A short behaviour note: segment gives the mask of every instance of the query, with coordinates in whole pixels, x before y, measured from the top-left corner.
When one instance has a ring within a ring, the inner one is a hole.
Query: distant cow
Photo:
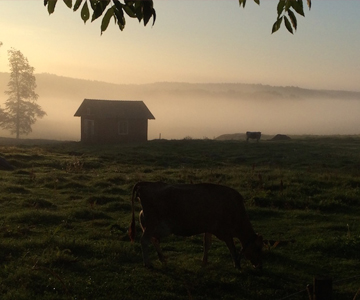
[[[250,139],[257,139],[255,140],[259,141],[261,137],[261,132],[251,132],[247,131],[246,134],[246,141],[248,141]]]
[[[160,182],[139,182],[134,186],[132,196],[132,219],[129,234],[132,241],[135,237],[135,227],[134,204],[135,198],[139,198],[143,209],[139,216],[143,232],[141,239],[141,244],[144,263],[147,268],[151,266],[148,253],[148,244],[153,243],[158,254],[160,261],[166,262],[160,247],[160,240],[171,234],[182,236],[189,236],[204,233],[204,263],[206,263],[212,233],[221,240],[225,242],[230,251],[235,267],[240,269],[240,256],[236,250],[233,238],[238,238],[242,245],[242,253],[256,267],[261,266],[262,247],[263,243],[261,236],[255,233],[245,210],[242,196],[234,189],[224,186],[212,184],[179,184],[171,185]]]

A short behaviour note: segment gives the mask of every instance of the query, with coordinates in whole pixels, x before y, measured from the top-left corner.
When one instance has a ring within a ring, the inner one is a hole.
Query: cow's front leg
[[[233,260],[235,268],[239,269],[241,268],[240,263],[240,255],[237,253],[235,245],[232,236],[230,239],[230,237],[226,239],[224,239],[224,240],[229,250]]]

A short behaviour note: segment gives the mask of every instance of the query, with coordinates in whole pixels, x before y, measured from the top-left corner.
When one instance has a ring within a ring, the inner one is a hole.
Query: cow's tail
[[[131,198],[132,204],[132,217],[131,222],[128,233],[130,238],[131,242],[134,242],[135,238],[136,231],[135,220],[134,205],[134,201],[136,197],[138,186],[138,184],[136,184],[133,189],[132,194],[132,200]]]

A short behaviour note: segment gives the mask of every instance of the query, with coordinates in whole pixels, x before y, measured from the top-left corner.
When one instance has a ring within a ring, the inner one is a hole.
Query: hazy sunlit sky
[[[249,0],[245,9],[241,8],[236,0],[153,0],[158,17],[154,26],[149,25],[145,27],[135,19],[127,18],[126,28],[122,32],[111,22],[107,31],[100,35],[100,20],[84,25],[80,17],[80,11],[74,12],[66,7],[63,2],[59,0],[54,14],[49,15],[41,0],[0,0],[0,41],[4,42],[0,50],[0,72],[9,72],[7,51],[12,47],[22,52],[35,69],[35,73],[50,73],[64,76],[118,83],[150,83],[162,81],[191,82],[230,82],[253,83],[323,89],[339,89],[360,91],[360,0],[312,0],[312,10],[305,9],[305,18],[298,16],[298,30],[293,36],[283,27],[276,34],[271,34],[272,25],[276,19],[277,0],[262,0],[260,6]]]

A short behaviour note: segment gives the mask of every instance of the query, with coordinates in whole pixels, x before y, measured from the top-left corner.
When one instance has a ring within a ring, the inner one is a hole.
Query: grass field
[[[198,140],[154,140],[141,145],[103,146],[86,146],[76,142],[6,145],[0,145],[0,155],[16,168],[12,171],[0,171],[0,298],[4,300],[39,299],[274,299],[309,299],[306,289],[307,284],[312,283],[314,276],[330,276],[333,280],[333,299],[360,299],[356,294],[360,287],[360,137],[300,137],[291,141],[277,142],[263,141],[259,142]],[[209,265],[202,267],[202,235],[186,238],[171,236],[161,243],[168,260],[167,266],[160,265],[153,248],[154,269],[150,270],[143,267],[140,244],[140,227],[136,243],[130,243],[127,232],[131,216],[131,188],[140,180],[185,183],[211,182],[229,186],[237,190],[244,196],[247,210],[254,228],[268,240],[277,241],[264,247],[264,266],[262,271],[253,269],[248,261],[242,260],[242,271],[234,269],[226,244],[214,239],[209,255]]]

